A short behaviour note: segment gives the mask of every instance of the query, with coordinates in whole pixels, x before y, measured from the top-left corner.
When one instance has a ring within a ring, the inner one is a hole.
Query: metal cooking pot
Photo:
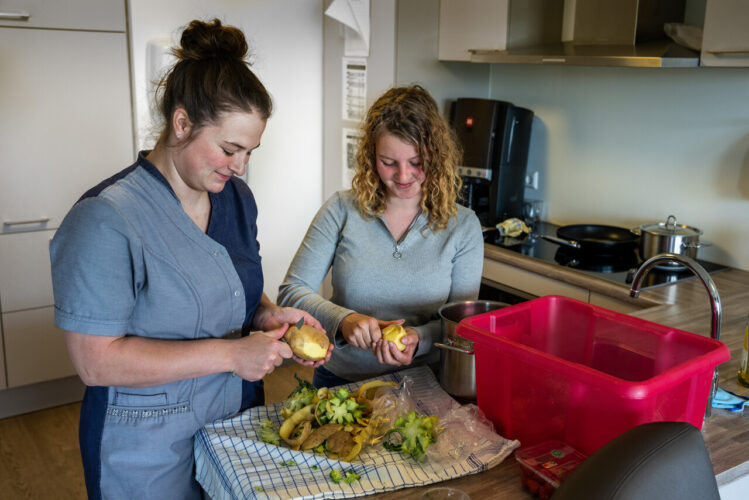
[[[470,400],[476,400],[475,368],[474,347],[472,342],[457,335],[456,330],[459,322],[463,319],[480,314],[506,307],[510,304],[492,301],[478,301],[449,302],[439,309],[439,315],[441,319],[443,343],[435,343],[434,346],[441,349],[440,383],[447,393],[455,397]]]
[[[669,215],[665,222],[643,224],[632,231],[640,234],[640,255],[643,261],[661,253],[671,253],[683,255],[696,259],[696,255],[699,248],[708,244],[698,240],[703,231],[687,225],[678,224],[675,215]],[[663,267],[682,267],[681,263],[669,261],[662,264]]]

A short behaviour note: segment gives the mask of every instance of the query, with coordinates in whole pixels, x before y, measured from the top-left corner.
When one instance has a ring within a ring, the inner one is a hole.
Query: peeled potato
[[[382,330],[383,335],[383,339],[394,342],[400,351],[404,351],[407,347],[400,341],[406,334],[405,329],[400,325],[395,324],[391,324]]]
[[[284,334],[284,338],[289,345],[293,353],[300,358],[311,361],[317,361],[326,357],[329,346],[329,342],[326,334],[308,325],[304,325],[299,329],[292,325]]]

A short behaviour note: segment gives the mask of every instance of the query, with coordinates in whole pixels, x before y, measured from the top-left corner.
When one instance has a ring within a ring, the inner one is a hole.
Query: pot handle
[[[699,241],[686,243],[682,243],[682,247],[685,248],[693,248],[698,249],[705,246],[712,246],[711,242],[704,240]]]
[[[542,235],[541,236],[542,238],[555,243],[572,247],[578,249],[582,248],[579,242],[572,240],[567,240],[548,235]]]
[[[475,350],[471,350],[465,349],[451,345],[449,345],[441,343],[434,343],[433,346],[443,349],[456,351],[465,354],[473,355]]]

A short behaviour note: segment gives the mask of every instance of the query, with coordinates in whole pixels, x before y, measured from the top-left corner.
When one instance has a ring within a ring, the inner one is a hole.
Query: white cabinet
[[[3,0],[0,4],[0,26],[9,26],[29,28],[77,29],[125,32],[126,26],[125,1],[120,0]]]
[[[47,230],[13,234],[6,234],[0,235],[0,289],[0,310],[4,313],[21,310],[53,305],[53,299],[51,279],[51,268],[49,254],[49,243],[54,235],[54,230]]]
[[[2,314],[6,354],[7,378],[7,386],[11,388],[70,376],[76,374],[66,348],[64,332],[54,326],[54,306],[7,313]]]
[[[90,32],[61,30],[21,29],[0,26],[0,166],[0,233],[58,227],[68,209],[86,189],[127,165],[133,159],[133,148],[126,33]]]
[[[49,256],[49,241],[70,207],[87,189],[131,163],[134,155],[126,13],[125,0],[1,0],[0,5],[0,179],[0,315],[2,327],[0,349],[0,388],[8,389],[57,379],[75,374],[67,353],[63,333],[55,327]]]
[[[471,57],[471,50],[505,50],[509,48],[550,43],[559,43],[561,39],[563,0],[440,0],[438,55],[439,60],[460,61],[469,61]]]
[[[48,249],[49,243],[54,234],[53,230],[0,235],[0,304],[5,356],[4,360],[5,368],[2,372],[2,382],[5,382],[5,374],[7,369],[7,387],[14,387],[74,375],[74,370],[67,354],[63,332],[55,327],[50,262]]]
[[[701,66],[723,66],[744,67],[749,66],[749,21],[749,3],[745,0],[708,0],[706,3],[702,42],[701,59]]]
[[[2,321],[0,321],[0,390],[7,388],[6,377],[4,351],[4,337],[2,325]]]

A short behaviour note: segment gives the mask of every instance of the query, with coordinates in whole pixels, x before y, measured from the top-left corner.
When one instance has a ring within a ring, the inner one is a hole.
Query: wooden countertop
[[[649,306],[632,313],[632,315],[680,329],[710,337],[711,309],[708,292],[699,280],[693,279],[642,291],[638,299],[630,299],[628,286],[615,284],[570,268],[550,264],[540,260],[487,244],[485,248],[485,257],[593,291],[620,300]],[[727,345],[731,353],[731,359],[719,366],[719,386],[740,395],[749,396],[749,389],[739,385],[736,377],[744,336],[744,328],[749,309],[749,272],[732,269],[727,269],[710,274],[720,294],[722,306],[722,322],[721,341]],[[719,486],[749,473],[749,411],[735,413],[713,409],[712,416],[705,420],[702,431],[713,465]],[[504,462],[487,472],[441,483],[438,486],[451,486],[467,492],[475,499],[485,498],[527,499],[533,497],[521,488],[519,469],[514,457],[508,457]],[[412,488],[370,496],[365,498],[413,499],[434,485]]]

